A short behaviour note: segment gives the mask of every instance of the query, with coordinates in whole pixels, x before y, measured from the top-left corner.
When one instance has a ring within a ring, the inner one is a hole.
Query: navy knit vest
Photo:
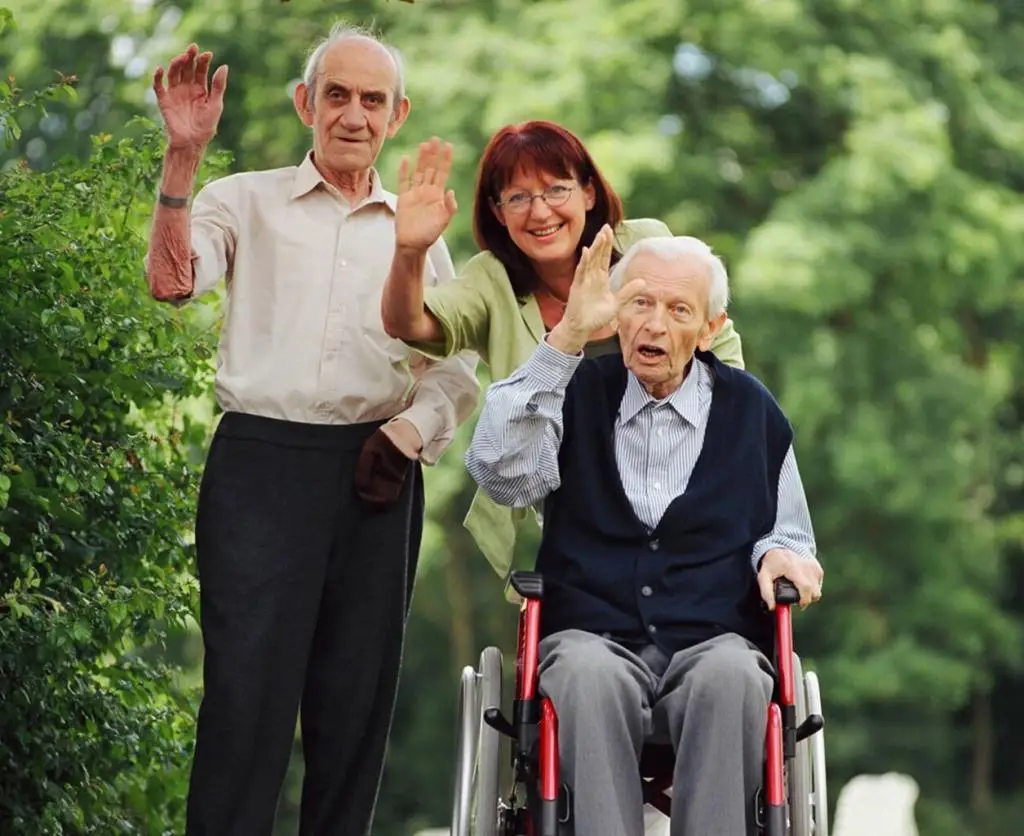
[[[711,354],[697,351],[695,358],[713,368],[714,389],[703,447],[684,494],[676,496],[653,532],[636,517],[623,488],[615,457],[614,440],[615,423],[627,381],[627,372],[618,353],[581,362],[568,387],[563,412],[564,432],[559,455],[561,486],[545,503],[543,536],[536,567],[545,578],[545,601],[542,611],[542,634],[573,628],[603,634],[631,646],[653,642],[670,654],[724,632],[737,632],[770,654],[773,637],[771,617],[763,610],[751,561],[752,547],[775,526],[779,473],[794,433],[770,392],[750,374],[724,365]]]

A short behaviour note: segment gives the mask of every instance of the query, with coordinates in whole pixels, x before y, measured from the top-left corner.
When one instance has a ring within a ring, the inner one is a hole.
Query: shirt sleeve
[[[527,362],[506,379],[490,385],[465,461],[466,469],[484,492],[498,504],[513,507],[527,507],[537,503],[560,486],[558,455],[563,432],[562,413],[567,387],[582,358],[560,352],[542,340]]]
[[[239,227],[237,213],[231,204],[231,196],[219,181],[202,188],[195,198],[191,210],[191,229],[192,267],[194,281],[192,299],[197,297],[215,288],[222,277],[229,276],[232,271]]]
[[[809,511],[793,448],[791,444],[784,459],[779,476],[776,522],[771,532],[755,544],[752,554],[752,565],[756,571],[763,555],[774,548],[788,549],[802,557],[810,559],[816,557],[816,545]]]
[[[442,359],[434,359],[410,348],[409,367],[416,381],[412,392],[410,405],[395,417],[407,420],[415,427],[424,445],[420,457],[424,464],[434,465],[454,438],[458,426],[471,416],[476,407],[479,394],[479,385],[475,374],[477,359],[475,353],[468,351],[455,352]],[[448,286],[454,282],[454,266],[444,239],[440,239],[428,253],[428,260],[433,269],[430,281],[435,282],[434,287]]]
[[[711,346],[711,350],[724,364],[741,369],[745,369],[741,338],[731,319],[727,319],[720,331],[716,334]]]
[[[445,357],[467,350],[481,354],[486,352],[489,331],[490,313],[483,288],[490,279],[483,259],[479,256],[469,261],[455,280],[424,288],[424,304],[439,323],[444,333],[443,343],[411,343],[414,347],[432,356]]]

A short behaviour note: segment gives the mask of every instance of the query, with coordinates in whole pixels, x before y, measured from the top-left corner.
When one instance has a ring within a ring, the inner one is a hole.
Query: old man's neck
[[[368,198],[371,192],[373,183],[373,169],[366,169],[354,172],[340,172],[331,170],[319,164],[314,157],[314,163],[325,181],[336,188],[345,199],[353,206]]]
[[[634,375],[652,398],[659,401],[669,397],[680,388],[693,368],[693,354],[680,373],[667,380],[646,380],[634,371]]]

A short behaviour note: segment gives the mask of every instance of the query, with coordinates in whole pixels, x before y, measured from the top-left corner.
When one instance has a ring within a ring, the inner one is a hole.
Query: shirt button
[[[651,634],[655,634],[657,631],[657,627],[653,624],[648,626],[648,632]]]
[[[658,539],[652,539],[649,543],[649,548],[653,551],[657,551],[660,547],[660,543]]]
[[[655,490],[660,490],[661,488],[661,483],[656,481],[653,485],[653,486]]]
[[[345,266],[347,266],[347,260],[343,259],[341,260],[340,261],[340,265],[344,267]]]
[[[602,638],[609,640],[611,639],[611,635],[609,632],[605,632],[601,634]]]
[[[646,585],[641,588],[641,595],[645,597],[650,597],[653,593],[653,589],[649,586]]]

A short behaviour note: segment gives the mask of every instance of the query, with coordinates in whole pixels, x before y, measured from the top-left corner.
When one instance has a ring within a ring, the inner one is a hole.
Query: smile
[[[529,230],[529,234],[538,238],[550,237],[559,231],[565,224],[555,224],[557,225],[552,225],[536,230]]]

